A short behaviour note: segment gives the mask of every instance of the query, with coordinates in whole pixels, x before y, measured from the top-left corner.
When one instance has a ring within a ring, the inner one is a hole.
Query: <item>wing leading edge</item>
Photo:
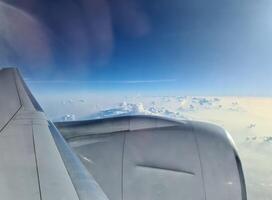
[[[93,178],[87,171],[75,154],[67,144],[52,122],[48,121],[42,109],[30,92],[20,75],[17,69],[12,68],[0,69],[0,156],[1,160],[0,165],[0,191],[1,199],[10,200],[18,199],[25,200],[79,200],[92,199],[107,200],[107,198]]]

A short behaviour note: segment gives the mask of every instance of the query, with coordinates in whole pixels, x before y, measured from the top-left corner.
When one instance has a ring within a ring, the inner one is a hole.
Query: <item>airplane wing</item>
[[[6,200],[13,200],[17,199],[24,200],[83,200],[92,199],[107,200],[107,198],[99,186],[64,140],[52,122],[47,119],[42,109],[33,97],[16,69],[2,69],[0,72],[0,198]]]
[[[32,95],[16,69],[10,68],[0,70],[0,198],[7,200],[19,199],[24,200],[151,200],[174,200],[178,199],[191,200],[246,200],[246,190],[240,160],[234,145],[228,133],[219,127],[206,123],[191,121],[176,121],[159,117],[149,116],[127,116],[95,120],[53,123],[47,119],[42,109]]]

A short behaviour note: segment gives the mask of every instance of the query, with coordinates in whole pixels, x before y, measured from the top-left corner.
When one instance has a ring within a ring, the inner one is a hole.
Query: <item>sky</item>
[[[160,0],[153,1],[139,0],[14,0],[0,0],[0,66],[4,67],[11,66],[18,66],[27,82],[35,91],[50,91],[55,90],[66,91],[81,90],[103,92],[123,92],[153,94],[249,96],[272,96],[272,62],[271,58],[272,46],[272,1],[266,0]]]

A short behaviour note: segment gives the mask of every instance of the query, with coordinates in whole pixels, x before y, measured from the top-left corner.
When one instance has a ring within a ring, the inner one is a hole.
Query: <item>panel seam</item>
[[[34,154],[36,166],[37,177],[38,183],[38,187],[40,196],[40,200],[42,200],[41,188],[40,181],[39,171],[38,166],[37,155],[36,150],[35,139],[34,135],[33,122],[32,123],[32,138],[33,142]]]
[[[124,198],[124,155],[125,151],[126,135],[128,133],[124,133],[123,140],[122,155],[122,159],[121,174],[121,199],[123,200]],[[129,124],[129,130],[130,128],[130,119],[128,120]]]
[[[51,135],[55,145],[56,145],[56,147],[61,159],[66,171],[73,186],[76,194],[79,200],[80,198],[80,196],[77,189],[76,188],[74,183],[72,179],[72,177],[66,165],[63,157],[59,146],[56,142],[55,136],[54,135],[58,133],[54,132],[53,134],[50,128],[50,127],[54,129],[55,132],[56,130],[57,129],[53,126],[51,121],[46,121],[48,122],[48,126],[50,131],[50,135]]]
[[[206,195],[207,197],[206,192],[206,187],[204,177],[203,165],[201,157],[199,145],[198,140],[196,135],[195,130],[192,124],[191,125],[191,130],[194,136],[195,141],[197,149],[198,155],[200,166],[202,183],[204,192],[204,198],[205,200],[207,199]]]

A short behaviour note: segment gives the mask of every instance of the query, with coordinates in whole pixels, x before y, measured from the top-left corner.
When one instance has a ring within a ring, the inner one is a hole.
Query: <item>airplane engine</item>
[[[160,117],[150,116],[122,116],[120,117],[73,122],[60,122],[54,123],[69,144],[75,151],[87,169],[92,174],[107,196],[111,200],[118,200],[122,199],[127,200],[173,200],[177,199],[190,200],[246,200],[246,194],[245,183],[241,163],[233,142],[229,134],[220,127],[208,123],[192,121],[176,121]]]

